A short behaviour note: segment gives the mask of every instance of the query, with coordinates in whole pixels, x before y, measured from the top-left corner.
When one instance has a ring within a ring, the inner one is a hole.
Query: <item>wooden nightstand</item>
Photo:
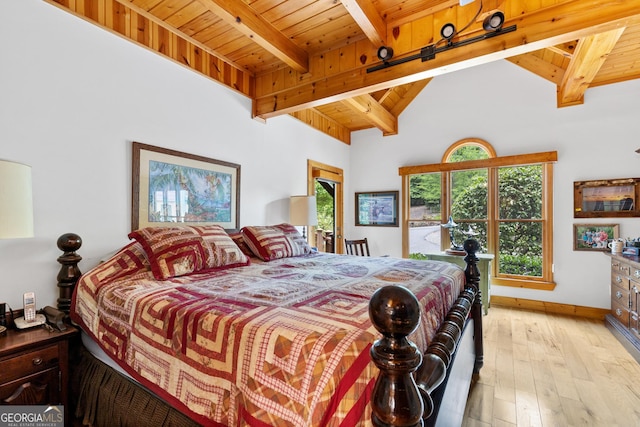
[[[69,340],[78,333],[77,329],[67,325],[67,330],[60,332],[56,330],[51,332],[42,326],[23,330],[9,329],[6,335],[0,337],[0,404],[31,405],[43,405],[47,404],[64,405],[66,426],[72,409],[68,407],[69,355]]]

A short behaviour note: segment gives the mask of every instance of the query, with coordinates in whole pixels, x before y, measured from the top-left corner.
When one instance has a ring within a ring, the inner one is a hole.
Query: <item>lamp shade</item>
[[[17,238],[33,237],[33,212],[31,167],[26,165],[21,164],[0,159],[0,238],[6,239]]]
[[[292,225],[303,226],[315,226],[318,222],[317,218],[316,197],[314,196],[290,196],[290,222]]]

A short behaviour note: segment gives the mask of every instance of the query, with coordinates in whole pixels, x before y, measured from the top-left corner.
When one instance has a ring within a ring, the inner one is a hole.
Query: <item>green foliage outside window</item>
[[[315,183],[316,200],[318,220],[318,229],[333,232],[334,230],[334,199],[320,183],[317,179]]]
[[[528,165],[526,166],[504,167],[498,169],[498,217],[497,222],[499,237],[497,244],[499,255],[499,264],[498,269],[501,274],[542,277],[542,253],[542,169],[542,165]],[[468,237],[467,232],[472,231],[484,250],[487,248],[487,231],[488,169],[452,171],[451,210],[454,219],[460,225],[454,232],[454,239],[458,244]],[[411,176],[409,188],[412,206],[437,207],[437,215],[432,215],[432,219],[440,219],[441,183],[440,173],[428,173]],[[459,147],[450,157],[450,162],[456,162],[488,158],[488,153],[481,147],[473,145]],[[420,259],[422,254],[410,254],[411,258]]]

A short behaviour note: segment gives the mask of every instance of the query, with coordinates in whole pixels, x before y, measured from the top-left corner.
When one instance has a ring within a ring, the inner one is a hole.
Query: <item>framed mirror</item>
[[[640,216],[640,212],[638,206],[640,199],[640,178],[625,178],[623,179],[580,181],[574,182],[574,218],[615,217],[635,217]]]

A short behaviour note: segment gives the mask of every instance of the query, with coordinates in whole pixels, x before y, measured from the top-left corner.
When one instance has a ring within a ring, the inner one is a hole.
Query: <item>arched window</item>
[[[550,152],[499,157],[489,143],[480,139],[464,139],[453,144],[445,151],[440,164],[412,166],[400,168],[400,173],[403,177],[404,229],[404,256],[419,258],[424,254],[443,251],[460,245],[467,237],[473,237],[481,243],[484,252],[494,254],[495,258],[492,267],[492,284],[553,290],[552,219],[552,164],[557,158],[556,152]],[[450,218],[455,224],[452,243],[449,229],[442,227]]]

